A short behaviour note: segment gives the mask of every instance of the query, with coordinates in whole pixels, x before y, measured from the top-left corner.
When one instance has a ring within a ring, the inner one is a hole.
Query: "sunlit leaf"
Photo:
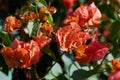
[[[40,0],[40,4],[41,3],[46,6],[47,6],[47,4],[45,0]]]
[[[62,74],[53,79],[51,80],[67,80],[65,76],[63,75],[65,74]]]
[[[91,76],[87,79],[85,80],[98,80],[99,78],[98,79],[99,75],[100,74],[95,74]]]
[[[37,35],[35,34],[38,28],[38,23],[37,22],[29,21],[26,28],[24,30],[29,36],[30,37],[31,37],[33,33],[34,34]]]
[[[45,15],[50,24],[53,24],[53,19],[51,14],[49,14],[51,13],[47,11],[47,13],[45,13]]]
[[[55,80],[59,80],[56,78],[60,76],[61,74],[62,76],[62,70],[61,66],[57,63],[56,63],[49,72],[45,77],[45,79]]]
[[[34,35],[38,34],[36,33],[38,29],[39,25],[37,22],[33,22],[35,23],[32,25],[34,25],[32,33]]]
[[[48,10],[46,10],[44,14],[45,15],[47,19],[50,24],[53,24],[53,20],[52,16]],[[46,7],[47,9],[46,5],[43,4],[39,2],[38,4],[37,2],[38,7]],[[45,0],[43,0],[43,1],[44,1]]]

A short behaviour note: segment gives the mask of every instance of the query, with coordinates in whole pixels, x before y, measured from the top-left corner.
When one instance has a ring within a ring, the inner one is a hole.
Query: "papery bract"
[[[46,35],[50,35],[53,31],[53,26],[52,26],[48,23],[46,22],[42,25],[42,29],[41,27],[43,33],[48,34]]]
[[[85,49],[85,53],[84,54],[86,55],[82,60],[83,63],[87,63],[92,61],[97,61],[97,60],[103,59],[105,56],[108,50],[108,48],[101,44],[100,42],[94,41],[89,44],[88,47]],[[89,58],[89,59],[88,58]],[[87,59],[88,59],[88,60]],[[85,61],[84,61],[85,60]],[[87,60],[87,61],[86,61]]]
[[[108,77],[108,80],[120,80],[120,71],[117,71],[110,73]]]
[[[80,30],[80,27],[77,25],[79,24],[73,23],[75,25],[70,24],[72,25],[63,26],[65,27],[59,29],[56,34],[56,39],[59,44],[62,51],[68,51],[68,49],[72,49],[74,47],[72,46],[76,46],[73,44],[76,44],[75,39],[76,41],[75,36],[76,34],[77,36],[76,32],[77,34]]]
[[[49,38],[45,36],[40,35],[36,37],[33,39],[33,40],[37,43],[41,50],[42,47],[43,49],[43,47],[51,42],[51,38]]]
[[[112,59],[113,70],[118,71],[120,71],[120,60],[116,59],[114,59],[113,61]]]
[[[15,39],[11,45],[11,47],[7,48],[3,48],[2,54],[5,59],[6,62],[9,67],[18,68],[26,68],[32,65],[32,64],[36,64],[39,60],[40,56],[41,58],[42,52],[41,54],[40,49],[38,45],[35,41],[31,40],[30,43],[23,42],[16,39]],[[12,52],[10,52],[11,55],[8,54],[7,52],[8,50]],[[4,56],[8,55],[10,55],[8,56],[6,57]],[[10,59],[9,57],[9,56],[10,56]],[[10,61],[12,62],[9,62]]]
[[[37,17],[36,13],[34,12],[27,12],[22,15],[21,16],[22,21],[26,23],[31,20],[35,20]]]
[[[4,47],[1,52],[2,52],[2,56],[4,57],[6,64],[10,67],[14,67],[13,61],[14,61],[13,57],[14,58],[13,50],[9,47]]]
[[[13,16],[8,16],[5,20],[4,31],[8,32],[12,32],[15,31],[15,30],[20,28],[21,26],[21,21],[15,17]]]
[[[65,51],[72,50],[80,46],[81,45],[85,44],[86,42],[90,37],[90,35],[89,34],[85,32],[81,32],[80,26],[76,23],[75,22],[71,22],[70,25],[64,26],[64,27],[59,29],[56,34],[56,39],[59,44],[62,51]]]
[[[99,10],[95,5],[96,4],[92,3],[88,6],[86,5],[82,5],[76,9],[74,13],[73,12],[74,16],[80,17],[79,18],[79,22],[78,22],[80,26],[87,26],[100,23],[101,14]]]

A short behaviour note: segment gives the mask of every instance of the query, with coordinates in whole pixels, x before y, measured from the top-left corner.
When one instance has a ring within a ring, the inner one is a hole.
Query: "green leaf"
[[[0,31],[0,43],[2,43],[6,46],[10,46],[12,42],[6,32],[2,31]],[[4,60],[3,56],[0,54],[0,65],[1,71],[7,75],[8,75],[8,73],[9,69]],[[4,46],[0,46],[0,50],[2,47]]]
[[[55,54],[54,53],[50,48],[46,47],[42,49],[43,52],[51,57],[55,60],[56,60]]]
[[[39,2],[38,1],[37,5],[39,8],[42,7],[47,7],[45,5]]]
[[[110,29],[110,38],[114,46],[117,46],[119,42],[118,42],[120,39],[120,21],[118,20],[116,21],[112,24],[112,25]]]
[[[62,74],[53,79],[51,80],[67,80],[65,76]]]
[[[84,80],[94,74],[94,72],[95,71],[91,70],[88,71],[81,69],[74,71],[72,75],[73,80]]]
[[[53,24],[53,20],[52,16],[49,11],[46,11],[45,15],[50,24]]]
[[[25,30],[26,34],[27,32],[30,38],[32,35],[33,30],[34,26],[34,22],[33,21],[29,21],[27,25],[27,28]]]
[[[6,64],[4,59],[2,55],[0,53],[0,69],[1,67],[0,72],[1,70],[4,74],[8,75],[8,72],[10,68],[8,68],[7,64]]]
[[[45,15],[47,19],[50,24],[53,24],[53,19],[51,14],[47,9],[44,14]],[[44,4],[39,2],[38,4],[37,2],[38,7],[46,7],[47,8],[45,4],[44,6]]]
[[[99,78],[99,74],[95,74],[91,76],[87,79],[85,80],[98,80]]]
[[[40,0],[40,4],[41,3],[46,6],[47,6],[47,4],[45,0]]]
[[[37,22],[34,22],[34,26],[33,29],[32,34],[35,35],[37,34],[37,32],[39,25]]]
[[[1,42],[3,42],[6,46],[10,46],[11,42],[12,42],[6,32],[2,31],[0,31],[0,38]]]
[[[62,71],[62,69],[59,63],[56,63],[49,72],[45,77],[46,80],[49,80],[47,79],[52,80],[59,80],[55,78],[59,77],[63,72]]]
[[[106,14],[112,22],[119,19],[118,15],[117,14],[114,10],[112,6],[110,5],[108,5],[104,4],[106,5],[101,4],[103,5],[99,6],[101,12]]]

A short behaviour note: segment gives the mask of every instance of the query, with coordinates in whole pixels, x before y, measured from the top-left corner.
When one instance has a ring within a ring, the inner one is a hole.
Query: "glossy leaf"
[[[62,70],[61,66],[57,63],[56,63],[49,72],[45,77],[45,79],[56,80],[58,80],[59,76],[62,75]],[[56,77],[56,78],[55,79],[55,77]],[[57,77],[58,77],[58,78],[57,79]]]
[[[46,11],[45,15],[47,19],[50,24],[53,24],[53,20],[52,16],[49,11]]]

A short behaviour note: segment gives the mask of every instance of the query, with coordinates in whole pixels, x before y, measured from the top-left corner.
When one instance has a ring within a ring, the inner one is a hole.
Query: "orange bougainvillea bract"
[[[35,38],[33,39],[35,40],[31,40],[29,43],[27,42],[20,41],[16,39],[13,41],[10,47],[4,47],[2,50],[2,54],[5,59],[6,62],[9,67],[22,68],[26,68],[32,65],[33,64],[37,64],[35,63],[39,62],[39,58],[42,56],[42,52],[41,54],[40,49],[44,47],[45,45],[49,44],[50,40],[49,38],[43,36],[40,36]]]
[[[15,30],[20,28],[21,26],[21,21],[15,17],[13,16],[8,16],[5,20],[4,30],[7,32],[11,32],[15,31]]]

